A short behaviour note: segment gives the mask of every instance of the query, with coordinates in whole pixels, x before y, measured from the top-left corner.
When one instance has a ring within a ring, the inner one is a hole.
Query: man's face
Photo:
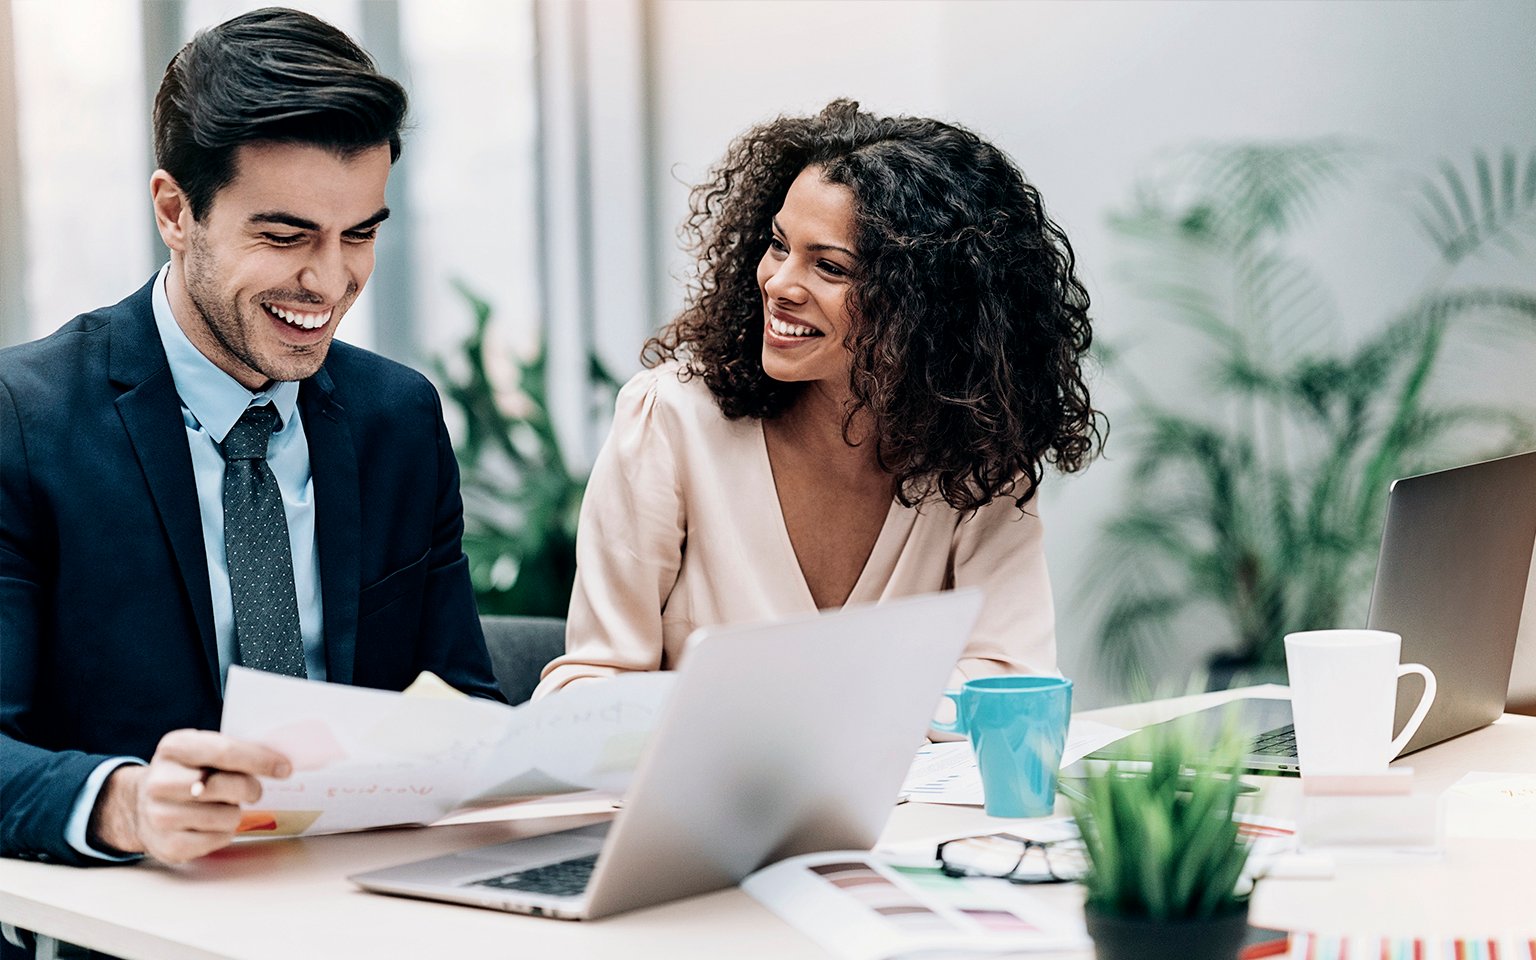
[[[184,242],[171,245],[181,253],[182,281],[178,290],[174,268],[169,293],[177,321],[201,352],[246,387],[256,391],[272,381],[302,380],[314,374],[323,363],[338,323],[361,291],[374,266],[374,244],[380,222],[386,217],[385,188],[390,168],[390,147],[380,145],[346,157],[312,145],[260,143],[237,148],[235,179],[217,192],[202,222],[183,212]]]

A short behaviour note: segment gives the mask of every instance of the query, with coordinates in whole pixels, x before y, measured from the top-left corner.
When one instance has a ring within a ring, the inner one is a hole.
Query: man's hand
[[[231,843],[241,817],[240,804],[258,801],[262,792],[257,777],[285,778],[291,774],[291,763],[281,754],[263,745],[235,740],[210,731],[176,730],[162,737],[149,766],[129,765],[117,768],[108,778],[93,809],[88,833],[92,842],[127,853],[141,853],[165,863],[181,863],[206,855]]]

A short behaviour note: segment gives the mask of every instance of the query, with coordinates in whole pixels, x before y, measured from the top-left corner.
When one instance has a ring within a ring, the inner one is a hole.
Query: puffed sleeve
[[[684,502],[674,450],[674,426],[658,398],[659,377],[672,375],[669,368],[638,373],[618,394],[612,429],[594,465],[579,515],[576,577],[567,624],[567,652],[546,666],[535,699],[578,679],[608,677],[623,671],[660,670],[663,645],[662,610],[678,576],[686,534]]]
[[[968,679],[1007,674],[1057,674],[1054,607],[1046,565],[1038,496],[1027,502],[1023,514],[1010,497],[999,497],[957,524],[954,541],[953,578],[955,588],[974,586],[982,588],[985,598],[979,621],[950,681],[954,689]]]

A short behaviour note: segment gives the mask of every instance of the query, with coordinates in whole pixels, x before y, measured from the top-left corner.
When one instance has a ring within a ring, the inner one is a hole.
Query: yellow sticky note
[[[402,692],[406,696],[427,699],[468,699],[467,695],[453,687],[430,671],[424,671]]]

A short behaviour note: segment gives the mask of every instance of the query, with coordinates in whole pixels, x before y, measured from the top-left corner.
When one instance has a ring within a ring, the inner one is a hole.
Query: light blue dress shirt
[[[297,410],[298,382],[278,382],[254,394],[219,368],[192,344],[174,318],[165,288],[169,265],[158,274],[152,292],[153,314],[177,392],[190,450],[203,531],[222,684],[231,665],[239,660],[224,540],[223,479],[225,464],[219,446],[247,407],[272,402],[281,421],[269,444],[267,461],[277,481],[284,504],[294,570],[294,581],[308,679],[326,680],[319,565],[315,539],[314,493],[306,435]],[[80,853],[100,858],[107,856],[87,843],[86,830],[98,793],[108,774],[125,763],[142,762],[140,758],[120,757],[105,761],[94,770],[81,791],[66,830],[66,840]]]

